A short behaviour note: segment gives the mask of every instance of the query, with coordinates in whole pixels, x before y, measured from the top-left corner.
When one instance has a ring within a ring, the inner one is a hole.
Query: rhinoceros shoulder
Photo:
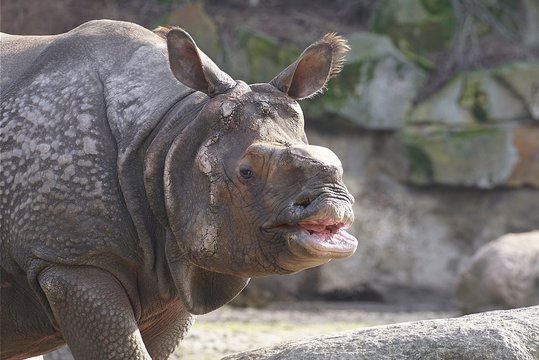
[[[98,38],[100,47],[103,47],[103,51],[111,50],[113,54],[115,49],[108,49],[105,47],[111,44],[115,44],[119,41],[123,42],[123,47],[128,47],[131,45],[140,45],[144,43],[151,44],[158,42],[162,42],[157,34],[137,24],[129,22],[103,19],[104,20],[94,20],[87,22],[72,30],[62,35],[65,37],[73,37],[78,39],[85,38],[89,40]]]

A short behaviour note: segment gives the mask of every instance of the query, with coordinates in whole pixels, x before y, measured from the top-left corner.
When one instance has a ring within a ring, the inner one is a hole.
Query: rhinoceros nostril
[[[305,208],[311,204],[311,203],[314,199],[309,196],[303,195],[301,195],[294,201],[294,205],[297,206],[304,208]]]

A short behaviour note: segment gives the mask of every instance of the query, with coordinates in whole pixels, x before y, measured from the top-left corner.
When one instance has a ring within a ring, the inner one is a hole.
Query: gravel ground
[[[419,320],[453,317],[458,315],[456,311],[448,309],[440,309],[430,304],[389,305],[376,303],[338,303],[316,302],[301,302],[297,303],[275,303],[263,309],[224,307],[209,314],[198,317],[193,327],[171,359],[186,359],[203,360],[218,359],[232,353],[258,348],[289,341],[363,327]]]

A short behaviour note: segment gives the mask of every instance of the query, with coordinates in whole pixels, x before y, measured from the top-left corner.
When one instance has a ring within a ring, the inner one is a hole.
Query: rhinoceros
[[[327,148],[309,145],[304,130],[304,119],[298,101],[322,92],[329,79],[340,71],[348,47],[344,38],[330,33],[308,47],[299,58],[268,83],[250,84],[232,79],[204,54],[185,30],[173,27],[151,31],[132,23],[102,20],[88,22],[64,34],[49,36],[1,35],[1,152],[0,205],[1,235],[1,359],[17,359],[44,353],[67,343],[76,359],[163,359],[169,356],[191,326],[194,316],[212,311],[234,298],[252,277],[292,273],[353,254],[358,241],[345,230],[353,221],[353,198],[342,182],[343,170],[338,157]]]

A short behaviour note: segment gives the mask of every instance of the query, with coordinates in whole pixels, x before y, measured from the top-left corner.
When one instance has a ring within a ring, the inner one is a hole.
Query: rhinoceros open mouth
[[[353,254],[357,247],[358,243],[356,238],[345,230],[350,224],[345,221],[326,218],[313,218],[302,219],[294,224],[286,224],[273,227],[273,231],[276,230],[283,233],[287,243],[287,246],[292,255],[299,260],[305,260],[317,265],[328,261],[332,259],[347,257]]]
[[[282,269],[293,272],[320,265],[334,259],[344,258],[353,255],[358,245],[357,239],[346,231],[352,224],[354,220],[351,200],[329,195],[318,195],[315,201],[310,200],[307,204],[300,204],[296,201],[279,212],[279,216],[271,222],[260,228],[263,232],[268,233],[271,237],[272,246],[277,246],[274,241],[283,241],[280,245],[285,247],[275,258],[277,265]]]
[[[297,223],[291,230],[288,237],[290,250],[297,255],[306,255],[314,257],[329,258],[340,258],[349,256],[354,253],[357,247],[357,239],[346,231],[347,225],[343,222],[336,221],[329,219],[317,219],[313,220],[304,220]]]

